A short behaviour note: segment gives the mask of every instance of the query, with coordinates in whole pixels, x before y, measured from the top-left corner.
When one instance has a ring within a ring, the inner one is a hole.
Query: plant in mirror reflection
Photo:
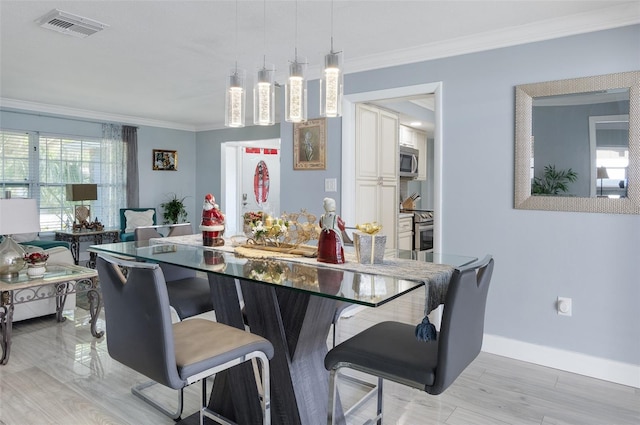
[[[570,168],[567,170],[556,170],[555,165],[548,164],[544,168],[544,177],[534,177],[532,185],[532,194],[535,195],[559,195],[557,194],[568,192],[568,183],[576,182],[578,174]]]

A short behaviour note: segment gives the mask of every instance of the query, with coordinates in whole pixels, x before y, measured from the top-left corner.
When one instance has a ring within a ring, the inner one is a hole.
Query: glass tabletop
[[[176,265],[203,272],[211,273],[304,292],[358,304],[375,307],[383,304],[424,285],[423,280],[409,279],[395,272],[386,273],[371,273],[337,268],[310,260],[301,262],[286,258],[270,259],[245,258],[236,255],[230,250],[218,250],[207,247],[168,243],[156,244],[145,242],[123,242],[90,246],[90,251]],[[410,261],[410,252],[404,256]]]
[[[29,287],[62,282],[73,280],[78,280],[97,276],[97,274],[95,270],[69,264],[63,265],[47,265],[45,274],[41,277],[35,278],[28,276],[26,271],[21,271],[17,276],[10,279],[4,277],[0,282],[0,290],[15,290]]]

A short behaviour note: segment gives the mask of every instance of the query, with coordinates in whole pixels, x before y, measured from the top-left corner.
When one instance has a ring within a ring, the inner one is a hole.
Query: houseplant
[[[175,224],[183,222],[187,219],[188,214],[186,210],[184,205],[184,201],[187,197],[178,198],[176,194],[174,193],[171,199],[165,203],[159,204],[163,209],[163,224]]]
[[[568,190],[568,183],[575,182],[577,178],[577,173],[570,168],[567,170],[556,170],[555,165],[548,164],[544,168],[544,174],[542,178],[535,176],[532,185],[532,194],[537,195],[555,195],[569,191]]]

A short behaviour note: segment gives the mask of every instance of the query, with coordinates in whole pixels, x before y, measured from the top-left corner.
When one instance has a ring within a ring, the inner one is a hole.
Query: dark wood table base
[[[270,363],[271,380],[271,424],[319,425],[326,424],[328,397],[328,373],[324,367],[324,357],[327,352],[327,339],[337,305],[337,300],[295,291],[291,289],[240,281],[245,305],[245,316],[251,331],[268,339],[274,345],[275,353]],[[240,424],[262,424],[262,416],[252,366],[248,364],[238,366],[216,375],[210,400],[209,407]],[[244,321],[236,289],[235,279],[210,273],[209,278],[217,321],[243,329]],[[178,422],[182,425],[199,424],[199,413]],[[342,411],[338,400],[338,412]]]

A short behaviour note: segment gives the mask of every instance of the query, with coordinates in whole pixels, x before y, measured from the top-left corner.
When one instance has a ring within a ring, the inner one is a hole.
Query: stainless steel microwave
[[[405,146],[399,146],[399,177],[409,179],[414,179],[418,177],[418,167],[419,151],[413,148]]]

